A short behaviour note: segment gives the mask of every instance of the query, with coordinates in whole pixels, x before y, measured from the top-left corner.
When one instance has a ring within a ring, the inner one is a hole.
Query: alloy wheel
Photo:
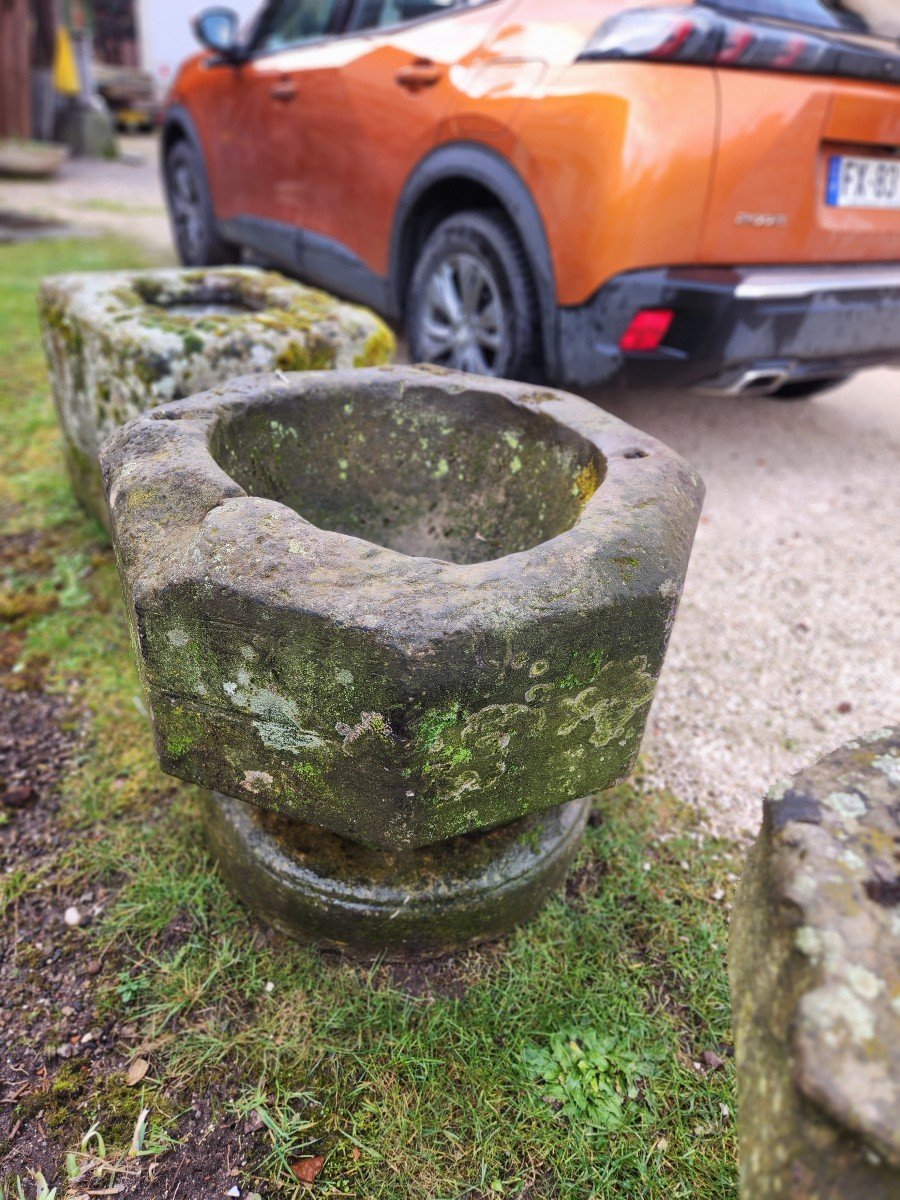
[[[436,266],[426,285],[420,331],[422,358],[433,363],[481,375],[502,375],[509,356],[509,329],[498,280],[487,262],[471,253],[457,252],[446,256]]]
[[[201,262],[205,232],[205,223],[202,199],[193,173],[188,163],[182,159],[172,164],[170,172],[170,184],[169,195],[173,221],[179,246],[187,262]]]

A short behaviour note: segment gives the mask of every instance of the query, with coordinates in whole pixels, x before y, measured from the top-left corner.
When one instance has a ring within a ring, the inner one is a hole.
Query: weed
[[[59,594],[59,604],[65,609],[75,609],[91,603],[91,594],[83,585],[83,581],[91,571],[88,555],[81,553],[59,555],[55,562],[54,585]]]
[[[0,876],[0,915],[15,904],[20,898],[36,888],[39,883],[39,875],[22,868],[15,868]]]
[[[131,1133],[127,1151],[110,1149],[100,1130],[100,1122],[95,1122],[80,1139],[78,1150],[66,1152],[64,1163],[66,1176],[71,1186],[89,1178],[99,1182],[105,1175],[113,1178],[118,1174],[129,1174],[129,1160],[141,1157],[145,1158],[164,1154],[178,1144],[161,1122],[150,1122],[151,1106],[142,1104]],[[96,1189],[91,1194],[104,1194]]]
[[[133,1004],[147,987],[147,980],[140,975],[133,975],[130,970],[124,969],[119,972],[116,992],[122,1003],[127,1006]]]
[[[638,1099],[642,1087],[656,1071],[652,1060],[616,1043],[612,1037],[591,1029],[558,1032],[552,1035],[548,1047],[527,1046],[522,1054],[529,1077],[547,1084],[544,1098],[559,1105],[561,1113],[574,1124],[588,1131],[606,1131],[620,1128],[625,1121],[625,1105]]]
[[[310,1113],[318,1105],[311,1093],[291,1090],[281,1083],[277,1083],[269,1090],[261,1083],[245,1092],[235,1106],[236,1111],[245,1118],[251,1118],[261,1123],[267,1134],[271,1148],[261,1167],[263,1174],[277,1181],[286,1182],[292,1180],[291,1163],[308,1152],[316,1145],[317,1138],[308,1136],[318,1126],[314,1115],[310,1120]]]
[[[50,1188],[45,1177],[40,1170],[30,1172],[33,1186],[33,1198],[28,1198],[21,1176],[17,1176],[10,1183],[15,1185],[15,1192],[7,1190],[8,1185],[0,1183],[0,1200],[56,1200],[57,1188]]]

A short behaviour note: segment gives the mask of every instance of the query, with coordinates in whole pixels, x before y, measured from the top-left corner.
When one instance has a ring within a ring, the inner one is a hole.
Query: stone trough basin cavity
[[[372,313],[267,271],[236,268],[74,274],[44,279],[40,292],[39,309],[54,398],[63,434],[67,466],[75,493],[90,513],[109,525],[98,459],[99,446],[114,429],[148,409],[196,393],[233,376],[250,373],[377,365],[392,360],[395,340],[386,326]]]
[[[697,474],[669,449],[584,401],[559,392],[431,369],[383,369],[245,378],[146,414],[111,437],[101,453],[119,563],[162,767],[173,774],[216,790],[209,806],[210,837],[226,873],[255,907],[297,934],[362,951],[434,952],[501,931],[528,915],[561,880],[582,832],[590,795],[628,775],[636,756],[684,579],[704,488]]]

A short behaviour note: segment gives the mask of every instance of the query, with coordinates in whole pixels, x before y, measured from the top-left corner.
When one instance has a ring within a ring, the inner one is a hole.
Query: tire
[[[406,326],[412,361],[431,363],[479,374],[530,381],[538,377],[540,364],[538,303],[527,257],[510,222],[500,211],[462,211],[438,223],[426,240],[416,261],[406,299]]]
[[[166,195],[174,241],[181,263],[186,266],[212,266],[240,262],[240,248],[221,238],[217,232],[215,215],[202,159],[196,148],[185,139],[176,142],[166,154],[164,176]]]
[[[822,379],[812,379],[785,384],[772,394],[771,398],[786,401],[792,401],[808,399],[842,385],[850,379],[850,374]]]

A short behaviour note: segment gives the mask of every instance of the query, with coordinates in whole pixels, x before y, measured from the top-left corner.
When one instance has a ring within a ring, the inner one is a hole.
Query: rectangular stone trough
[[[39,309],[54,398],[64,439],[66,461],[74,491],[85,508],[109,527],[98,459],[99,446],[117,427],[158,405],[202,391],[235,376],[265,372],[372,366],[392,361],[395,345],[392,333],[375,314],[273,273],[251,268],[230,267],[214,269],[72,274],[45,279],[40,290]]]

